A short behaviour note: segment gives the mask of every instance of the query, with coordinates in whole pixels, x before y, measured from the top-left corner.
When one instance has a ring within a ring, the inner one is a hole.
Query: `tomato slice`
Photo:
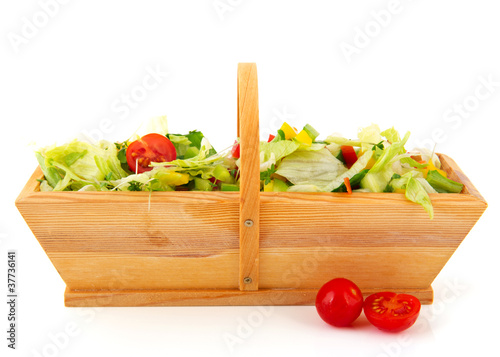
[[[345,162],[348,169],[352,167],[352,165],[356,162],[358,158],[355,151],[353,147],[348,145],[342,145],[341,148],[342,154]]]
[[[240,145],[237,140],[236,140],[234,144],[233,143],[232,152],[232,157],[237,159],[240,158]]]
[[[368,321],[381,330],[391,332],[397,332],[402,331],[412,326],[418,317],[421,305],[420,301],[414,296],[406,294],[398,294],[391,292],[379,292],[371,295],[365,299],[364,306],[364,311]]]
[[[153,134],[148,134],[130,144],[127,149],[126,153],[126,157],[129,168],[132,172],[142,173],[153,169],[153,167],[149,167],[151,162],[168,162],[176,159],[176,151],[174,146],[170,140],[163,135],[152,133]]]
[[[360,316],[363,306],[363,297],[359,288],[350,280],[343,278],[336,278],[324,284],[318,292],[315,303],[318,314],[328,324],[338,327],[348,326]]]

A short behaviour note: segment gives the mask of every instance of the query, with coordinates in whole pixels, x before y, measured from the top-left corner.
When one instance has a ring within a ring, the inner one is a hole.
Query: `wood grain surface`
[[[240,226],[239,235],[240,249],[239,272],[239,284],[240,290],[257,290],[259,281],[259,250],[260,208],[259,198],[260,184],[260,145],[258,99],[257,69],[255,63],[240,63],[238,67],[238,132],[240,136],[240,214],[239,218]]]
[[[318,289],[260,289],[256,291],[241,291],[237,289],[231,290],[218,289],[206,290],[121,290],[117,291],[101,290],[77,291],[66,289],[65,296],[65,305],[69,307],[87,307],[116,306],[120,307],[141,306],[243,306],[260,305],[264,306],[277,305],[314,305]],[[433,289],[429,287],[425,289],[392,289],[393,292],[410,294],[418,298],[422,304],[430,304],[433,300]],[[383,289],[361,289],[364,297],[377,292],[384,291]]]

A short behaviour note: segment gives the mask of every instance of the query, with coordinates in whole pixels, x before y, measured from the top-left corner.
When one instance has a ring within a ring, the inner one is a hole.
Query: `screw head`
[[[252,227],[253,225],[253,221],[249,219],[247,219],[244,223],[245,226],[248,227]]]
[[[249,277],[245,277],[243,280],[244,283],[246,284],[250,284],[252,281],[253,280]]]

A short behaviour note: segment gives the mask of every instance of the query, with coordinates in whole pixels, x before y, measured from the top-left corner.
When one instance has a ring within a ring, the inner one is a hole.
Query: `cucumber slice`
[[[313,141],[319,136],[319,132],[316,131],[310,124],[306,124],[303,129],[309,136],[312,140]]]
[[[277,179],[272,180],[274,181],[273,190],[271,191],[276,192],[285,192],[288,190],[288,186],[284,181]]]
[[[194,189],[198,191],[212,191],[213,189],[213,185],[209,180],[196,177],[194,179]]]
[[[221,165],[217,165],[219,166],[216,166],[213,172],[213,175],[216,179],[221,181],[225,183],[234,183],[231,175],[227,169],[223,166]]]
[[[235,184],[221,183],[221,191],[239,191],[239,186]]]

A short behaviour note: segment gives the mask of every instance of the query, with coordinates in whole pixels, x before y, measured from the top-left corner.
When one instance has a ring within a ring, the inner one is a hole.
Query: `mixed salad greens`
[[[405,194],[406,198],[423,206],[432,220],[434,211],[428,193],[460,193],[464,185],[447,178],[446,172],[440,169],[441,164],[437,155],[426,150],[409,152],[405,149],[410,133],[406,133],[402,139],[394,127],[383,131],[375,124],[359,130],[356,140],[350,140],[333,134],[322,140],[318,140],[319,133],[308,124],[300,132],[285,122],[275,135],[270,135],[269,140],[260,144],[260,168],[261,190],[270,192],[392,192]],[[185,190],[208,191],[239,191],[239,141],[229,148],[218,153],[200,131],[192,131],[184,135],[167,133],[166,118],[160,117],[160,130],[141,137],[135,136],[123,142],[115,143],[102,141],[97,144],[76,140],[61,146],[44,147],[35,154],[45,177],[40,182],[40,191],[173,191]]]

